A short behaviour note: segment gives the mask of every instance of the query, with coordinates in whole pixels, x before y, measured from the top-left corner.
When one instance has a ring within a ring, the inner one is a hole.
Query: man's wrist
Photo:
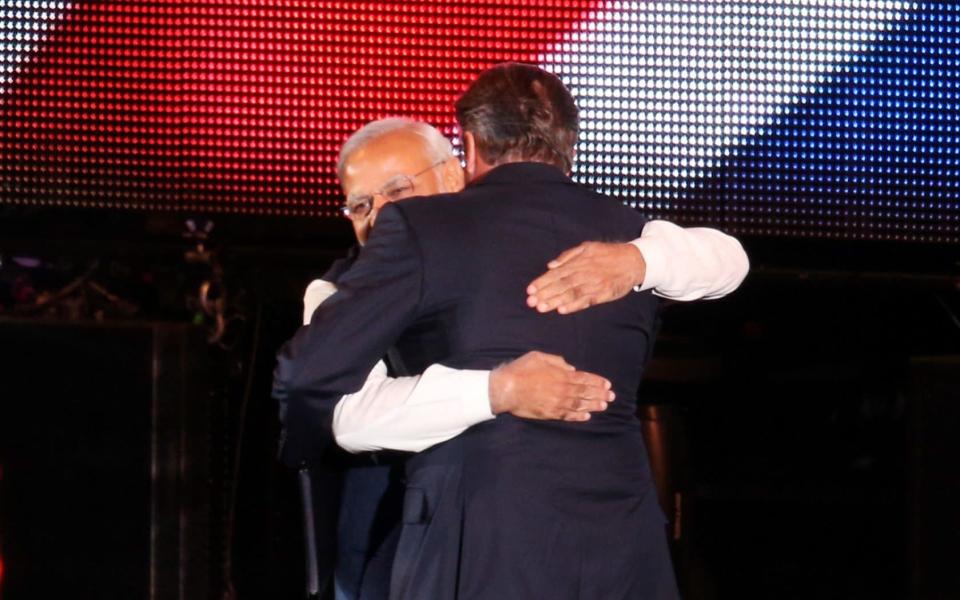
[[[505,365],[502,365],[490,371],[488,391],[491,413],[495,415],[510,411],[509,400],[513,390],[515,383],[508,371],[505,371]]]
[[[631,242],[624,245],[628,246],[628,251],[630,258],[630,271],[631,275],[630,286],[636,291],[641,291],[646,275],[646,260],[641,249],[638,244]]]

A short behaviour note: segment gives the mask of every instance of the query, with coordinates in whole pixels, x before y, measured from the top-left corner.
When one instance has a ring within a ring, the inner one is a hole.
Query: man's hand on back
[[[491,409],[494,414],[509,413],[517,417],[546,420],[586,421],[590,419],[591,412],[603,411],[614,398],[609,381],[597,375],[577,370],[559,356],[533,351],[492,371],[489,380],[489,392]]]
[[[631,243],[585,242],[563,253],[548,264],[548,271],[533,281],[527,288],[527,305],[541,312],[556,310],[562,315],[582,310],[590,306],[619,299],[625,296],[637,285],[642,283],[646,274],[646,263],[639,249]]]

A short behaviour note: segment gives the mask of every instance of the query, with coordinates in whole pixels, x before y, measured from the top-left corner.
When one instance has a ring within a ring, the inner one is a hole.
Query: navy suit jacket
[[[359,598],[362,584],[365,600],[387,599],[392,562],[394,538],[399,527],[403,493],[399,482],[405,453],[366,453],[352,455],[332,446],[329,439],[324,454],[309,461],[313,521],[316,534],[316,570],[322,590],[335,585],[337,598]],[[349,249],[345,257],[334,262],[321,278],[335,285],[358,258],[360,246],[356,245]],[[391,350],[386,359],[392,376],[408,375],[396,367],[390,357],[396,350]]]
[[[628,241],[640,236],[645,220],[634,210],[576,184],[554,167],[537,163],[513,163],[497,167],[461,193],[406,200],[386,206],[356,263],[338,279],[338,290],[280,352],[274,393],[284,406],[288,450],[292,455],[319,453],[329,441],[330,414],[339,396],[359,390],[373,365],[395,344],[412,374],[437,361],[455,368],[490,369],[534,349],[561,355],[576,367],[603,375],[611,381],[618,398],[607,411],[584,423],[530,421],[503,414],[409,460],[404,507],[404,527],[394,568],[391,598],[672,598],[676,594],[663,533],[663,518],[657,506],[634,400],[652,344],[658,301],[649,291],[571,315],[540,314],[526,306],[526,286],[561,252],[586,240]]]

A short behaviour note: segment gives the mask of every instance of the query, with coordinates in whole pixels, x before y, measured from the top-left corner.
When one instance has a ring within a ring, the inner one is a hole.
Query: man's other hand
[[[548,271],[533,281],[527,288],[527,305],[543,313],[555,310],[562,315],[582,310],[590,306],[620,299],[643,282],[646,272],[646,263],[639,249],[631,243],[586,242],[564,252],[548,264]]]
[[[489,380],[489,392],[491,409],[494,414],[509,413],[523,418],[547,420],[588,421],[591,413],[605,410],[614,397],[609,380],[597,375],[577,370],[559,356],[533,351],[492,371]]]

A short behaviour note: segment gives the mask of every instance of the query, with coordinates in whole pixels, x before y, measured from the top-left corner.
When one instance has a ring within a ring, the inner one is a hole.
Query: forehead
[[[398,175],[411,175],[420,171],[427,162],[427,154],[426,141],[420,136],[407,130],[398,130],[376,138],[350,154],[344,162],[342,182],[345,193],[352,195],[367,193],[376,190]]]

